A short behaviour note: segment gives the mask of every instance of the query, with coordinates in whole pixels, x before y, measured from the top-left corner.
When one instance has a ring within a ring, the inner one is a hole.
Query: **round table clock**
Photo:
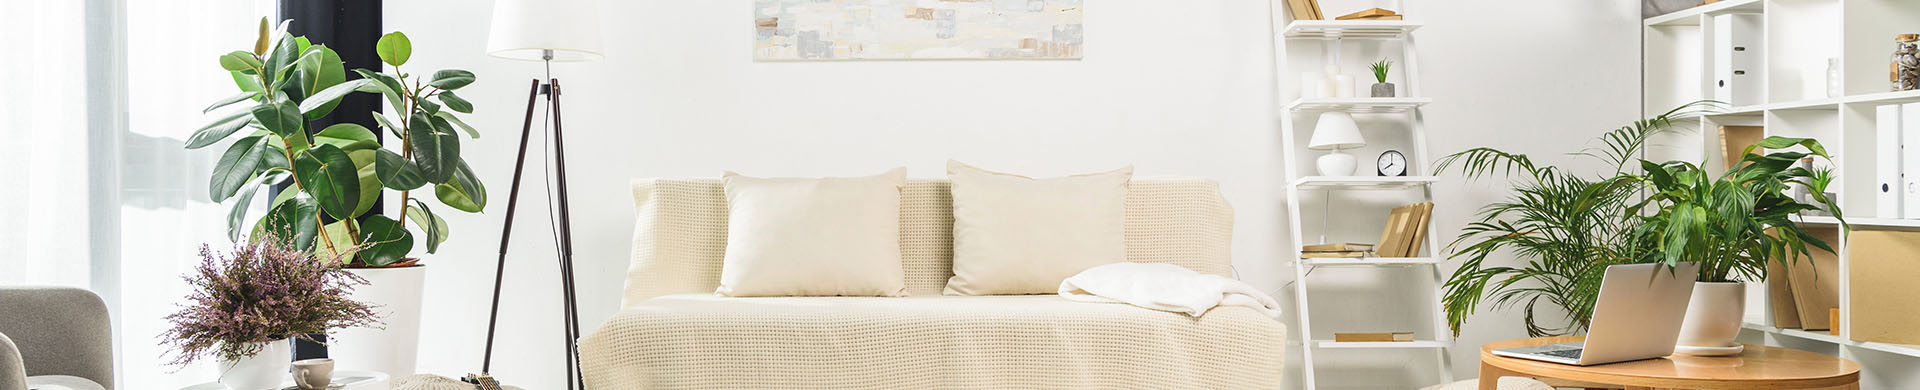
[[[1407,160],[1403,153],[1393,150],[1387,150],[1377,158],[1376,167],[1378,176],[1407,176]]]

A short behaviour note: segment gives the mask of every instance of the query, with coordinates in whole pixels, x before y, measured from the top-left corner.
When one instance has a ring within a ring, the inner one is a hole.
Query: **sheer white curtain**
[[[0,152],[0,247],[0,285],[62,285],[88,288],[101,294],[114,312],[119,388],[169,389],[212,380],[217,375],[208,363],[182,369],[163,365],[169,355],[156,337],[168,326],[162,317],[175,310],[188,291],[181,278],[197,264],[197,247],[203,243],[224,248],[226,207],[209,201],[207,191],[208,175],[225,143],[198,150],[183,150],[184,140],[209,117],[199,112],[208,102],[237,93],[228,74],[217,66],[217,55],[252,47],[259,17],[275,15],[272,0],[0,0],[0,54],[0,117],[0,136],[8,150]]]

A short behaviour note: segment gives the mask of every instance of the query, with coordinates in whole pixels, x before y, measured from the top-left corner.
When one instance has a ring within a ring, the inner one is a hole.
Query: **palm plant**
[[[1540,336],[1577,333],[1588,328],[1601,277],[1608,265],[1633,263],[1640,257],[1635,239],[1640,220],[1631,213],[1639,187],[1628,171],[1638,159],[1650,135],[1670,129],[1678,119],[1693,117],[1718,107],[1715,103],[1703,101],[1683,105],[1672,110],[1605,133],[1601,138],[1603,145],[1574,154],[1604,161],[1613,171],[1592,177],[1554,166],[1536,164],[1528,156],[1489,148],[1475,148],[1443,157],[1436,172],[1458,167],[1470,180],[1499,174],[1515,182],[1514,194],[1507,200],[1490,204],[1479,211],[1480,218],[1466,227],[1449,246],[1449,258],[1465,260],[1444,285],[1443,305],[1455,337],[1466,317],[1476,311],[1484,298],[1492,297],[1495,309],[1524,304],[1524,322],[1530,336]],[[1527,262],[1519,267],[1490,266],[1484,261],[1501,250],[1510,250]],[[1564,326],[1545,325],[1539,314],[1546,308],[1543,304],[1564,308]]]
[[[1383,59],[1383,60],[1370,64],[1369,68],[1379,83],[1386,83],[1388,74],[1391,67],[1391,62]]]
[[[1740,166],[1716,177],[1690,163],[1677,161],[1664,163],[1640,162],[1645,174],[1627,176],[1630,181],[1645,185],[1651,195],[1629,209],[1642,222],[1633,232],[1636,241],[1643,245],[1636,262],[1673,265],[1683,261],[1699,263],[1699,282],[1764,281],[1767,263],[1774,260],[1786,265],[1810,254],[1808,245],[1830,252],[1834,249],[1790,219],[1803,211],[1825,210],[1841,221],[1841,231],[1848,230],[1840,209],[1824,193],[1832,178],[1829,170],[1795,166],[1804,158],[1831,159],[1817,140],[1801,138],[1769,137],[1745,150]],[[1786,194],[1790,184],[1799,184],[1818,205],[1803,203]],[[1798,146],[1806,151],[1778,151],[1765,155],[1754,153],[1756,148],[1775,150]]]

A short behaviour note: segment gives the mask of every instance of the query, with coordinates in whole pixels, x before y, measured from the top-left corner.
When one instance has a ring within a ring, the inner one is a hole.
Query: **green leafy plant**
[[[1369,67],[1378,83],[1386,83],[1388,74],[1391,67],[1391,62],[1384,59],[1380,60],[1380,61],[1370,64]]]
[[[1710,102],[1695,102],[1608,132],[1599,139],[1604,145],[1574,154],[1604,162],[1610,171],[1590,176],[1555,166],[1537,164],[1526,155],[1489,148],[1475,148],[1443,157],[1436,171],[1457,167],[1470,179],[1499,175],[1514,183],[1513,195],[1479,210],[1479,220],[1468,224],[1449,246],[1450,258],[1465,260],[1444,284],[1443,304],[1450,327],[1456,336],[1467,316],[1476,311],[1484,298],[1492,297],[1496,309],[1524,304],[1524,323],[1532,337],[1582,332],[1589,324],[1604,267],[1640,260],[1635,230],[1641,221],[1629,211],[1636,205],[1637,187],[1629,170],[1641,154],[1650,135],[1672,128],[1676,120],[1692,117],[1716,107]],[[1518,267],[1492,266],[1484,261],[1502,251],[1510,251],[1526,262]],[[1551,305],[1564,309],[1563,325],[1550,325],[1539,315]]]
[[[448,237],[448,224],[412,192],[430,185],[442,205],[465,212],[480,212],[486,204],[485,188],[460,155],[460,132],[477,139],[478,133],[454,114],[472,112],[474,106],[453,92],[476,81],[473,73],[455,69],[439,70],[424,80],[399,72],[413,51],[405,35],[395,31],[380,38],[375,47],[379,58],[395,70],[391,73],[355,68],[360,78],[349,80],[339,56],[331,48],[282,32],[271,47],[268,21],[262,18],[258,38],[251,51],[235,51],[218,57],[220,66],[231,74],[241,93],[215,102],[203,111],[229,110],[188,138],[187,149],[204,148],[237,134],[244,134],[223,153],[212,174],[209,190],[213,202],[233,201],[228,217],[230,239],[238,241],[247,223],[247,208],[260,188],[287,185],[269,204],[269,211],[254,224],[253,235],[269,234],[287,238],[294,247],[349,261],[351,266],[388,266],[405,263],[416,236],[408,230],[408,220],[422,233],[427,253],[435,252]],[[400,141],[399,153],[384,148],[371,129],[348,122],[315,129],[312,121],[332,113],[343,97],[356,92],[382,94],[395,115],[370,112],[375,121]],[[373,206],[385,189],[400,191],[400,219],[374,213]]]
[[[1800,167],[1796,164],[1806,158],[1831,159],[1824,148],[1816,139],[1769,137],[1745,149],[1738,167],[1716,176],[1689,162],[1640,162],[1644,174],[1629,176],[1630,181],[1645,186],[1651,194],[1628,210],[1640,221],[1633,235],[1642,246],[1636,262],[1672,265],[1682,262],[1695,262],[1700,265],[1699,282],[1764,281],[1768,261],[1777,261],[1786,266],[1809,254],[1809,246],[1831,252],[1831,246],[1790,219],[1804,211],[1825,210],[1841,221],[1841,232],[1848,229],[1838,206],[1824,194],[1832,178],[1829,170]],[[1804,203],[1787,194],[1790,183],[1804,188],[1815,204]],[[1755,153],[1756,149],[1779,150],[1766,154]]]

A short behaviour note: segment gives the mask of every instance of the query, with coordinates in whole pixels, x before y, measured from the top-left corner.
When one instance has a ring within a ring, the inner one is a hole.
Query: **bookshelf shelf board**
[[[1298,261],[1302,264],[1309,266],[1405,266],[1438,264],[1443,259],[1437,258],[1394,258],[1369,257],[1365,258],[1303,258]]]
[[[1761,12],[1764,8],[1761,0],[1725,0],[1719,2],[1686,9],[1644,19],[1645,26],[1696,26],[1700,24],[1699,16],[1727,13],[1746,13]]]
[[[1743,328],[1751,330],[1806,340],[1840,345],[1845,347],[1866,349],[1907,356],[1920,357],[1920,345],[1910,345],[1846,340],[1841,337],[1818,331],[1808,331],[1797,329],[1785,329],[1748,322],[1743,324]]]
[[[1318,189],[1362,189],[1385,190],[1414,189],[1432,184],[1438,181],[1438,177],[1430,176],[1308,176],[1296,180],[1294,184],[1301,190]]]
[[[1418,98],[1408,97],[1386,98],[1356,97],[1358,98],[1312,98],[1296,99],[1285,106],[1286,110],[1295,112],[1310,111],[1341,111],[1353,113],[1401,113],[1423,106],[1432,102],[1432,98]]]
[[[1315,340],[1314,344],[1317,348],[1328,349],[1416,349],[1447,348],[1450,343],[1441,341],[1429,340],[1419,340],[1403,342],[1340,342],[1328,340]]]
[[[1293,39],[1398,39],[1419,28],[1421,24],[1417,22],[1386,20],[1298,20],[1288,23],[1286,30],[1282,33],[1283,37]]]
[[[1920,102],[1920,90],[1912,91],[1886,92],[1849,96],[1840,100],[1847,104],[1859,104],[1872,105],[1913,103]]]

